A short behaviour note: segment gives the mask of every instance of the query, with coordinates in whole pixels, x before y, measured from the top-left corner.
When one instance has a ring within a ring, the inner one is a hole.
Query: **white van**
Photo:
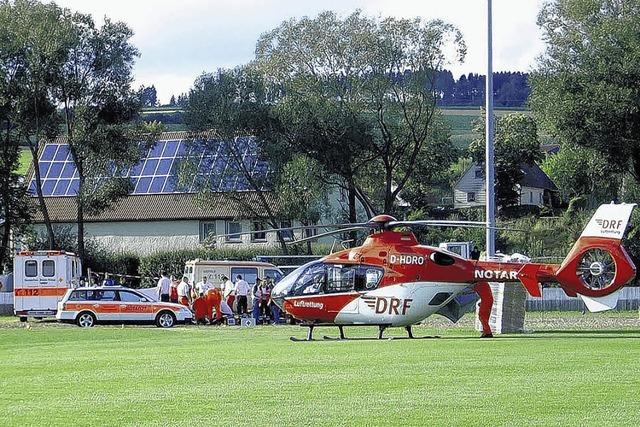
[[[282,271],[272,264],[263,262],[253,261],[219,261],[195,259],[186,262],[185,265],[184,275],[189,278],[190,283],[194,284],[201,281],[206,275],[210,284],[219,285],[223,284],[222,276],[226,276],[234,282],[239,274],[251,285],[255,284],[257,278],[271,278],[276,284],[283,276]]]
[[[14,258],[14,314],[20,317],[20,321],[26,321],[29,316],[38,318],[55,316],[58,304],[69,288],[78,287],[81,274],[81,264],[79,259],[75,254],[61,251],[24,251],[17,254]]]

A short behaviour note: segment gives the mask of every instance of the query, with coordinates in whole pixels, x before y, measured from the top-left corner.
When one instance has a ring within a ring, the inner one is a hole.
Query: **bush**
[[[568,206],[567,210],[565,212],[565,217],[569,217],[575,214],[580,211],[584,211],[588,207],[589,201],[586,196],[578,196],[571,199]]]

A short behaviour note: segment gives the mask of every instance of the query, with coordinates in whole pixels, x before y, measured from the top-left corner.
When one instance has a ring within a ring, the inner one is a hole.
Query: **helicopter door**
[[[327,278],[325,290],[326,298],[345,298],[350,299],[349,294],[359,294],[356,290],[357,266],[347,265],[327,265]],[[328,304],[328,307],[335,307],[338,309],[328,310],[335,313],[340,312],[344,314],[356,314],[359,312],[357,298],[345,305],[339,304]]]

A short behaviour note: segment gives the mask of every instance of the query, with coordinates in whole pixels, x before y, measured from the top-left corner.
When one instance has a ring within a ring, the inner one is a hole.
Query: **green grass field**
[[[547,324],[546,331],[481,340],[470,327],[471,320],[450,328],[443,322],[416,329],[420,334],[440,334],[438,339],[292,343],[289,335],[304,336],[302,328],[288,326],[241,329],[233,327],[179,327],[169,330],[135,326],[100,326],[86,331],[74,326],[38,322],[28,329],[12,318],[0,319],[0,411],[3,425],[376,425],[636,425],[640,416],[640,330],[636,312],[613,318],[615,329],[589,326],[594,317],[555,317],[573,323],[564,331],[549,330],[549,315],[535,315],[533,326]],[[375,336],[374,328],[346,329],[348,335]],[[336,331],[319,329],[318,336]]]
[[[457,107],[450,107],[441,109],[444,117],[451,127],[451,140],[455,146],[462,149],[466,149],[473,139],[478,136],[473,131],[475,121],[481,114],[481,108]],[[530,114],[530,111],[522,110],[498,109],[494,111],[496,116],[502,116],[507,114],[518,113]]]

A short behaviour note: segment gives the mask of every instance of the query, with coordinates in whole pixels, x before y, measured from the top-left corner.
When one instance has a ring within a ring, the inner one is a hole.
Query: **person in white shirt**
[[[224,281],[223,290],[223,297],[226,301],[227,305],[232,309],[233,305],[235,299],[235,295],[234,290],[235,286],[233,282],[226,276],[223,276],[222,279]]]
[[[160,301],[165,302],[169,302],[169,297],[171,282],[165,271],[161,271],[161,277],[157,284],[157,290]]]
[[[184,276],[181,281],[177,288],[179,303],[189,307],[190,304],[190,291],[191,287],[188,282],[188,277]]]
[[[250,290],[249,284],[243,279],[241,275],[237,275],[236,283],[234,288],[237,301],[237,313],[240,315],[247,315],[248,302],[247,297]]]
[[[197,283],[195,287],[198,294],[201,297],[205,294],[207,290],[211,288],[211,284],[208,282],[208,278],[205,274],[202,281]]]

